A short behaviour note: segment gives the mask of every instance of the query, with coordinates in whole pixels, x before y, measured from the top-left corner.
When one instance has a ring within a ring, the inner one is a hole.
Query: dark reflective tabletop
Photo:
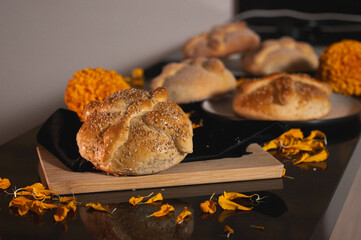
[[[309,131],[315,129],[323,131],[327,134],[330,155],[325,163],[296,166],[289,162],[284,162],[289,178],[200,185],[155,189],[149,189],[76,195],[79,202],[100,202],[114,211],[112,214],[94,211],[89,211],[83,207],[79,207],[75,214],[62,223],[55,223],[53,219],[54,211],[49,211],[40,216],[35,214],[28,214],[24,216],[17,216],[8,206],[12,196],[2,191],[0,198],[0,239],[18,239],[28,237],[32,239],[184,239],[226,239],[223,229],[225,225],[232,227],[235,232],[233,239],[311,239],[329,204],[357,143],[360,130],[360,124],[359,119],[353,119],[348,121],[324,126],[320,125],[301,127],[306,136]],[[36,134],[40,128],[36,128],[0,146],[0,178],[9,178],[12,184],[11,189],[27,186],[40,181],[38,174],[38,157],[36,153]],[[219,206],[215,215],[201,215],[199,204],[215,193],[218,197],[223,191],[250,194],[258,194],[262,197],[266,196],[261,203],[250,212],[223,212]],[[131,207],[128,203],[129,197],[137,195],[146,195],[152,192],[161,192],[164,197],[164,201],[172,204],[177,208],[172,218],[157,219],[144,217],[154,212],[156,208],[147,206]],[[191,221],[179,225],[175,224],[175,217],[185,205],[192,213]],[[260,229],[253,226],[260,226],[265,228]]]

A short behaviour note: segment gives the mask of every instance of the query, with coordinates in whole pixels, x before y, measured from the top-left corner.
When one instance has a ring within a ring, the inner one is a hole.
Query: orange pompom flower
[[[86,69],[77,71],[73,76],[68,82],[66,90],[64,97],[65,102],[69,109],[77,113],[79,117],[83,120],[83,108],[92,101],[101,101],[111,94],[118,91],[130,88],[130,85],[124,80],[122,76],[114,71],[98,68],[92,69],[87,67]]]

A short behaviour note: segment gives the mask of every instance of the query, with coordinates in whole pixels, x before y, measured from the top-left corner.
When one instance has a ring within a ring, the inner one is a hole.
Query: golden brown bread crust
[[[289,37],[283,37],[277,40],[267,40],[262,43],[259,48],[245,53],[242,57],[242,62],[244,70],[255,75],[266,75],[278,72],[306,72],[315,71],[318,66],[318,58],[313,49],[308,43],[302,42],[297,42],[293,39]]]
[[[77,135],[77,142],[81,156],[92,163],[96,168],[115,175],[137,175],[150,174],[165,170],[177,164],[184,159],[187,154],[192,152],[193,148],[192,138],[193,134],[192,125],[190,120],[178,105],[168,99],[167,92],[164,88],[158,88],[152,92],[148,92],[140,89],[129,89],[117,92],[109,96],[102,102],[92,102],[84,108],[85,121]]]
[[[163,68],[162,73],[151,81],[150,85],[151,89],[155,89],[159,87],[163,87],[167,89],[170,99],[179,104],[194,102],[203,100],[235,89],[236,87],[236,80],[231,72],[225,68],[224,64],[219,59],[213,58],[209,59],[201,57],[198,58],[187,59],[179,63],[170,63]]]
[[[327,115],[331,108],[331,105],[328,97],[332,92],[331,86],[326,83],[318,81],[305,74],[295,74],[277,73],[261,78],[247,80],[240,85],[240,90],[236,94],[233,100],[233,109],[239,116],[250,119],[265,120],[275,120],[294,121],[318,119]]]
[[[255,48],[259,45],[260,38],[255,32],[248,28],[245,22],[235,22],[219,26],[215,26],[208,32],[203,33],[190,39],[186,43],[183,48],[183,54],[185,58],[198,57],[224,57],[236,53],[241,52]]]

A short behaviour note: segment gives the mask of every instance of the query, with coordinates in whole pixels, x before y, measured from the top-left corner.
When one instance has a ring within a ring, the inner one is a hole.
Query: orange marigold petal
[[[136,197],[132,196],[129,200],[129,203],[134,206],[141,202],[144,198],[145,197]]]
[[[87,202],[86,207],[89,207],[93,209],[101,211],[105,211],[108,212],[107,208],[106,210],[100,203],[93,204],[95,203],[88,203]]]
[[[167,215],[169,212],[174,211],[174,207],[168,204],[164,204],[160,207],[162,208],[158,211],[153,213],[151,216],[160,217]]]
[[[177,217],[176,222],[179,223],[183,222],[183,220],[187,217],[192,215],[192,214],[190,211],[189,212],[187,207],[184,207],[184,209]]]
[[[57,212],[54,215],[54,220],[57,222],[59,222],[63,221],[66,217],[70,209],[65,205],[61,205],[57,208]]]
[[[161,193],[157,193],[156,195],[149,199],[144,203],[149,204],[151,204],[157,201],[162,201],[163,199],[163,197]]]
[[[208,213],[212,214],[216,212],[216,202],[209,200],[206,201],[200,204],[201,211],[204,213]]]
[[[228,192],[224,192],[224,194],[219,197],[218,200],[218,204],[225,210],[242,210],[247,211],[252,210],[252,207],[249,207],[243,206],[232,201],[233,200],[237,198],[251,198],[251,196],[246,195],[238,193],[232,192],[226,193]]]
[[[4,190],[10,187],[11,183],[10,183],[9,179],[5,178],[0,178],[0,189],[4,189]]]

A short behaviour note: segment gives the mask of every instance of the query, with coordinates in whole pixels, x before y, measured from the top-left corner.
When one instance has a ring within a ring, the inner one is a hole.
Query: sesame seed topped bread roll
[[[272,120],[295,121],[311,120],[321,118],[327,115],[331,109],[331,105],[329,100],[329,96],[332,92],[331,86],[326,83],[318,81],[305,74],[293,74],[279,73],[256,79],[251,79],[247,80],[240,85],[240,90],[236,94],[233,100],[233,109],[235,113],[244,118],[260,120]]]
[[[159,87],[163,87],[166,88],[169,94],[169,98],[178,104],[190,103],[199,101],[236,89],[236,79],[230,71],[226,69],[223,63],[218,59],[214,58],[208,59],[209,58],[198,57],[200,58],[188,59],[178,63],[170,63],[164,67],[160,75],[153,79],[150,84],[151,89],[155,89]]]
[[[283,37],[277,40],[270,39],[263,42],[258,49],[246,52],[242,57],[242,62],[244,70],[255,75],[266,75],[279,72],[308,72],[315,71],[318,66],[318,58],[313,49],[308,43],[295,41],[292,37]]]
[[[200,34],[190,39],[186,43],[183,48],[183,54],[185,58],[198,57],[224,57],[232,54],[241,52],[252,49],[258,46],[260,41],[260,37],[253,30],[249,29],[245,22],[235,22],[233,23],[229,23],[221,26],[217,26],[213,27],[210,31]]]
[[[164,88],[159,88],[151,92],[133,88],[114,93],[109,96],[102,102],[92,102],[84,108],[85,121],[77,135],[77,142],[81,156],[92,163],[96,168],[114,175],[139,175],[150,174],[162,171],[171,167],[177,164],[183,160],[187,154],[193,152],[193,146],[192,139],[193,133],[191,121],[177,104],[168,99],[167,92]]]

